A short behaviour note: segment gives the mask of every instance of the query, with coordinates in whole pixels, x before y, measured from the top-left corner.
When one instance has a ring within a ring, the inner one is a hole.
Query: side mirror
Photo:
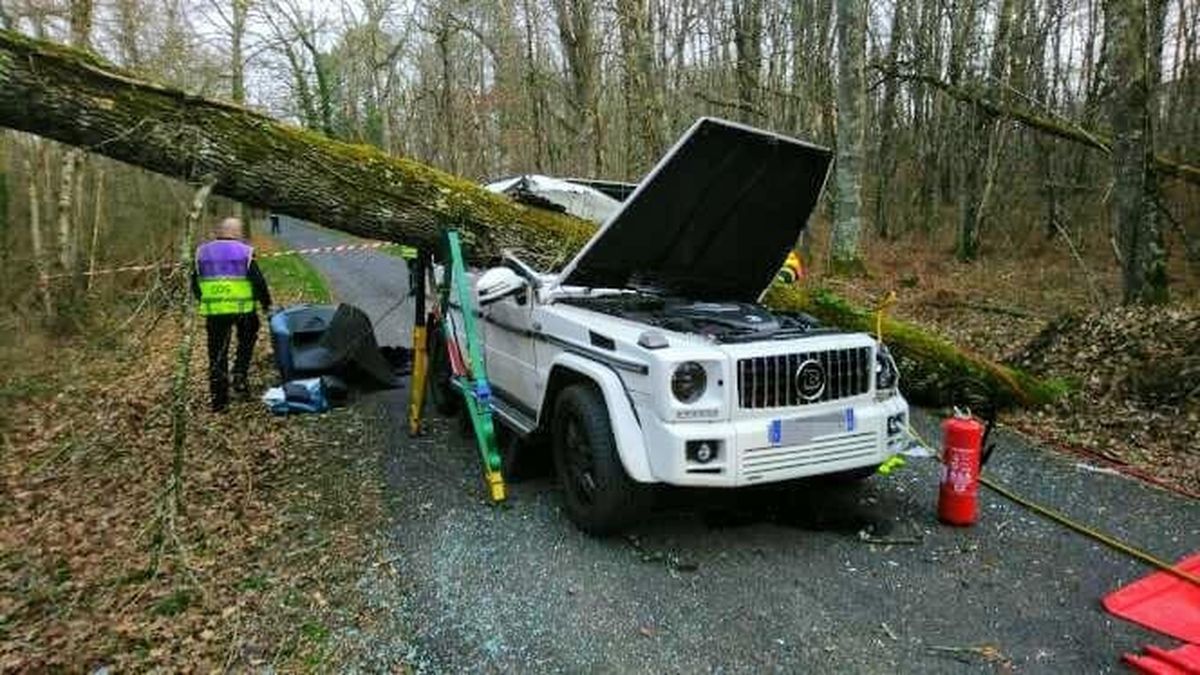
[[[520,292],[525,292],[528,282],[513,270],[507,267],[497,267],[489,270],[480,276],[476,283],[476,289],[479,305],[483,307]]]

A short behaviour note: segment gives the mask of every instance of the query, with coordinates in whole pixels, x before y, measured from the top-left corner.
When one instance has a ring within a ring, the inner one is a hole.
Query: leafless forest
[[[1163,301],[1174,283],[1190,288],[1200,250],[1196,158],[1200,142],[1200,9],[1186,0],[1156,0],[1148,4],[1094,0],[1016,0],[892,3],[749,0],[547,0],[306,2],[302,0],[3,0],[0,23],[13,30],[86,48],[146,78],[257,108],[336,138],[370,144],[479,180],[524,172],[636,180],[699,114],[727,117],[836,147],[838,160],[817,234],[833,236],[811,256],[856,271],[865,242],[924,235],[940,255],[950,248],[961,261],[1011,252],[1032,238],[1055,242],[1064,264],[1098,269],[1093,287],[1118,270],[1125,300]],[[33,269],[71,271],[118,259],[143,259],[169,246],[180,199],[163,180],[11,133],[4,138],[6,217],[3,234],[8,304],[29,305]]]

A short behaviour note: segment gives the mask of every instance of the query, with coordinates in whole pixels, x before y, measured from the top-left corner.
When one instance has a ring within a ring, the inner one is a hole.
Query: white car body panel
[[[787,407],[744,408],[739,405],[736,365],[740,359],[826,350],[870,348],[874,364],[875,339],[863,333],[826,333],[789,339],[727,344],[716,343],[698,335],[656,329],[666,337],[669,347],[649,350],[637,344],[648,325],[568,304],[567,300],[584,292],[555,286],[553,275],[538,278],[543,288],[499,300],[479,309],[487,371],[494,395],[507,404],[497,417],[520,433],[549,433],[555,403],[547,396],[555,368],[566,369],[592,382],[604,397],[620,459],[630,477],[639,482],[688,486],[733,487],[781,481],[878,465],[899,449],[903,434],[888,434],[887,417],[907,414],[908,404],[898,392],[878,398],[873,379],[866,392],[831,401]],[[709,386],[699,400],[689,404],[679,403],[671,393],[671,377],[677,364],[692,360],[705,366]],[[688,460],[686,442],[703,440],[718,444],[717,459],[705,464]],[[802,443],[772,438],[772,428],[800,429]],[[836,419],[853,420],[849,428],[821,428]],[[513,411],[522,411],[529,417],[513,424]]]

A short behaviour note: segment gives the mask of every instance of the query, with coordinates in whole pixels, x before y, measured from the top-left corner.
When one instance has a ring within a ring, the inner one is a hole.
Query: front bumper
[[[641,415],[651,470],[656,481],[683,486],[733,487],[768,483],[821,475],[878,465],[902,448],[908,417],[908,404],[902,396],[896,395],[882,401],[863,398],[798,410],[794,408],[746,418],[714,422],[665,423],[650,413]],[[696,447],[707,442],[716,456],[708,462],[697,461]]]

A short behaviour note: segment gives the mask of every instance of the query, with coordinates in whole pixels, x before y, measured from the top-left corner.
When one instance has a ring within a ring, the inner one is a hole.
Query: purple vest
[[[248,271],[253,251],[252,247],[238,240],[226,239],[217,239],[204,244],[199,247],[196,254],[197,270],[200,278],[214,278],[223,277],[244,278]]]

